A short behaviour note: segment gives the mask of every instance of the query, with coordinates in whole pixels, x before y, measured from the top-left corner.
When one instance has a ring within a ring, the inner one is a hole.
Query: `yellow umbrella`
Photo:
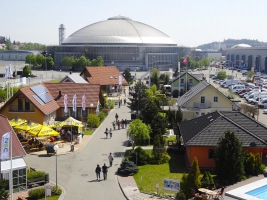
[[[68,118],[62,122],[56,123],[54,126],[55,128],[60,127],[64,127],[62,126],[69,127],[74,126],[83,127],[83,126],[82,122],[75,119],[71,117]]]
[[[9,121],[10,125],[13,127],[24,123],[28,121],[19,117],[15,117],[15,118]]]
[[[31,129],[42,126],[41,124],[35,122],[29,121],[28,122],[24,122],[23,124],[18,125],[13,128],[18,129],[26,131],[29,131]]]
[[[42,125],[42,126],[34,128],[28,131],[29,134],[36,135],[38,137],[54,136],[59,136],[59,133],[56,131],[55,131],[51,128],[45,125]]]

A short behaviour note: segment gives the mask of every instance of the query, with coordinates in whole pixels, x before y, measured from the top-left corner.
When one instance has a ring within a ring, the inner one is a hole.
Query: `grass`
[[[60,196],[61,195],[53,195],[55,196],[47,197],[46,196],[46,200],[58,200]],[[43,199],[39,199],[41,200],[45,200],[45,198],[41,198]]]
[[[134,178],[137,184],[140,191],[146,193],[152,193],[156,192],[156,184],[158,183],[160,187],[159,188],[159,194],[175,194],[175,192],[167,191],[163,192],[163,182],[166,177],[166,179],[181,180],[182,177],[184,172],[189,172],[186,168],[183,155],[178,153],[174,153],[170,152],[169,154],[171,157],[169,163],[167,163],[159,165],[149,165],[139,166],[139,170],[137,174],[134,175]],[[142,178],[142,183],[141,180],[141,176]]]
[[[171,140],[175,142],[177,142],[177,140],[176,135],[173,135],[168,138],[166,136],[165,138],[166,143],[167,141]]]
[[[55,80],[51,80],[50,83],[58,83],[62,80],[60,79],[53,79]]]
[[[85,132],[84,130],[84,135],[92,135],[94,131],[94,128],[93,130],[89,129],[88,128]]]

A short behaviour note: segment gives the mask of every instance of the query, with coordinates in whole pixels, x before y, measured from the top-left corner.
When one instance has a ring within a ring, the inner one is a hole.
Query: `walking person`
[[[110,137],[111,139],[112,136],[112,129],[111,127],[109,131]]]
[[[116,122],[117,122],[119,117],[117,113],[115,115]]]
[[[121,123],[121,127],[123,130],[124,126],[124,120],[122,118]]]
[[[118,120],[117,122],[118,130],[120,130],[120,121]]]
[[[116,128],[115,125],[116,127],[116,122],[114,121],[112,123],[114,131]]]
[[[105,131],[106,136],[106,140],[108,136],[108,129],[107,127]]]
[[[121,102],[120,100],[119,103],[119,107],[120,109]]]
[[[124,106],[126,103],[126,99],[124,99]]]
[[[103,176],[104,180],[107,180],[107,176],[108,168],[105,164],[104,162],[104,165],[102,167]]]
[[[124,120],[125,130],[127,127],[127,119]]]
[[[108,157],[110,164],[110,168],[112,165],[112,163],[114,159],[111,153],[110,154]]]
[[[100,180],[100,175],[101,169],[98,163],[97,166],[95,170],[96,176],[97,176],[97,180]]]

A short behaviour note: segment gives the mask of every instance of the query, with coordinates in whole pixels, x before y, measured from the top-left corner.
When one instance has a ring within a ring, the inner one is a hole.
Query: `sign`
[[[2,161],[4,159],[9,159],[10,145],[10,132],[5,133],[2,137],[1,150],[1,157]]]
[[[176,180],[164,179],[164,190],[174,191],[175,192],[179,192],[180,188],[180,182]]]
[[[159,184],[157,182],[156,186],[157,190],[159,188]]]

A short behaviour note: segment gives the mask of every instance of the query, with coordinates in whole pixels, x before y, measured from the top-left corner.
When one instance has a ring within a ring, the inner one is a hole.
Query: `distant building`
[[[178,47],[174,40],[164,33],[146,24],[129,19],[131,18],[120,16],[116,16],[103,21],[94,23],[83,28],[75,32],[67,38],[58,46],[48,46],[47,51],[53,56],[55,64],[55,68],[63,69],[62,62],[63,58],[67,56],[72,56],[77,57],[84,56],[88,59],[92,60],[101,55],[106,65],[109,66],[116,66],[121,71],[128,69],[132,71],[137,70],[147,70],[151,68],[157,68],[161,70],[166,70],[177,67],[177,63],[180,57],[191,54],[191,48],[187,47]]]
[[[27,55],[31,55],[31,54],[35,55],[39,53],[39,51],[34,51],[20,50],[22,51],[18,50],[12,50],[8,51],[4,51],[0,52],[0,60],[11,61],[25,61]]]

